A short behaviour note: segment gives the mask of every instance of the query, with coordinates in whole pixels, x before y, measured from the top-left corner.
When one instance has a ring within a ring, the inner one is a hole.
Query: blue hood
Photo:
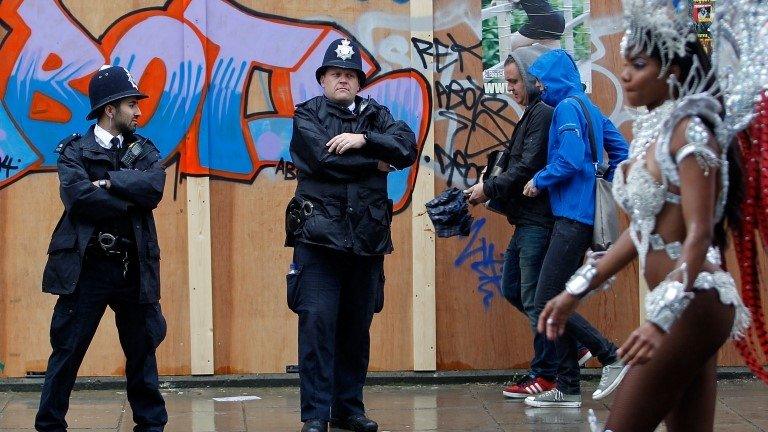
[[[579,95],[583,94],[583,90],[581,79],[575,63],[571,56],[565,51],[561,49],[556,49],[541,55],[531,66],[528,70],[529,74],[537,78],[543,85],[545,89],[541,93],[541,98],[543,102],[553,107],[557,106],[561,101],[570,96]]]

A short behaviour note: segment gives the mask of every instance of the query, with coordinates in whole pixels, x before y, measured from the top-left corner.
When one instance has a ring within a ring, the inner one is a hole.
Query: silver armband
[[[686,291],[687,281],[687,275],[685,272],[685,263],[680,268],[674,271],[652,291],[646,296],[646,319],[650,322],[654,323],[664,331],[668,333],[673,324],[680,316],[690,303],[694,296],[692,292]],[[683,282],[678,281],[673,279],[678,272],[683,272]]]
[[[702,169],[705,177],[709,175],[710,169],[719,167],[721,164],[721,160],[709,146],[710,132],[699,117],[693,117],[686,128],[685,135],[687,143],[678,150],[675,155],[675,161],[678,165],[687,157],[693,153],[699,165]]]
[[[589,287],[592,281],[597,274],[597,269],[596,265],[598,260],[602,258],[608,251],[600,251],[598,252],[588,251],[586,263],[574,273],[566,284],[565,291],[574,296],[579,298],[583,298],[590,292]],[[610,288],[615,279],[615,275],[600,286],[600,289],[605,290]]]
[[[565,289],[566,292],[576,297],[581,298],[589,293],[589,287],[593,278],[597,275],[597,269],[594,262],[588,262],[588,263],[579,268],[571,277],[566,284]]]

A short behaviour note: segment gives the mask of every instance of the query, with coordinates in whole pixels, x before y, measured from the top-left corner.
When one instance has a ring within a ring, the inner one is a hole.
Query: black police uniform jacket
[[[286,246],[293,246],[298,242],[319,245],[360,255],[381,255],[393,251],[390,229],[392,217],[392,203],[387,194],[387,173],[378,169],[379,159],[401,170],[416,162],[417,152],[414,133],[405,122],[395,120],[387,108],[370,98],[356,97],[355,113],[321,95],[298,105],[295,112],[290,150],[293,161],[298,171],[298,182],[295,200],[312,203],[312,211],[298,228],[292,231],[286,226],[287,233]],[[340,133],[355,133],[366,134],[367,142],[362,148],[349,150],[342,154],[328,153],[326,143]]]
[[[149,141],[138,135],[126,138],[126,146],[139,139],[144,150],[133,163],[133,169],[115,170],[114,161],[96,140],[93,125],[83,137],[75,135],[65,140],[59,145],[58,172],[60,183],[60,195],[65,209],[53,233],[48,252],[48,260],[44,271],[42,285],[43,292],[54,294],[71,294],[76,288],[86,247],[97,226],[105,221],[124,218],[130,221],[137,247],[140,276],[140,303],[153,303],[160,299],[159,261],[160,253],[152,211],[162,199],[165,181],[165,173],[156,147]],[[91,182],[108,178],[111,182],[110,190],[94,186]]]

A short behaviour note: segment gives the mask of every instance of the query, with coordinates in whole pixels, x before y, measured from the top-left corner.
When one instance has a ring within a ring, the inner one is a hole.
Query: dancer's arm
[[[589,282],[585,295],[577,296],[564,291],[548,302],[540,315],[537,327],[539,332],[546,333],[547,338],[554,340],[564,332],[566,322],[568,318],[575,310],[580,300],[589,292],[599,287],[623,268],[638,255],[627,229],[621,235],[615,244],[611,246],[607,252],[594,263],[596,273]]]
[[[698,118],[690,118],[686,121],[681,121],[676,128],[669,148],[677,165],[680,181],[680,190],[682,215],[685,226],[685,234],[680,257],[677,262],[676,269],[686,266],[688,283],[685,289],[689,291],[696,277],[700,272],[713,239],[715,205],[719,175],[720,161],[716,152],[716,141]],[[688,139],[689,136],[696,136],[698,131],[702,139]]]

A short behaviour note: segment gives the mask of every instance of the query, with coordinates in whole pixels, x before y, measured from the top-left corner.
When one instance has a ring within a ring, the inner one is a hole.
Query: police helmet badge
[[[138,86],[134,78],[131,74],[127,69],[123,68],[127,76],[127,78],[130,84],[136,89],[138,89]]]
[[[350,44],[351,42],[344,38],[335,50],[337,57],[343,60],[348,60],[353,56],[354,52],[353,48]]]

